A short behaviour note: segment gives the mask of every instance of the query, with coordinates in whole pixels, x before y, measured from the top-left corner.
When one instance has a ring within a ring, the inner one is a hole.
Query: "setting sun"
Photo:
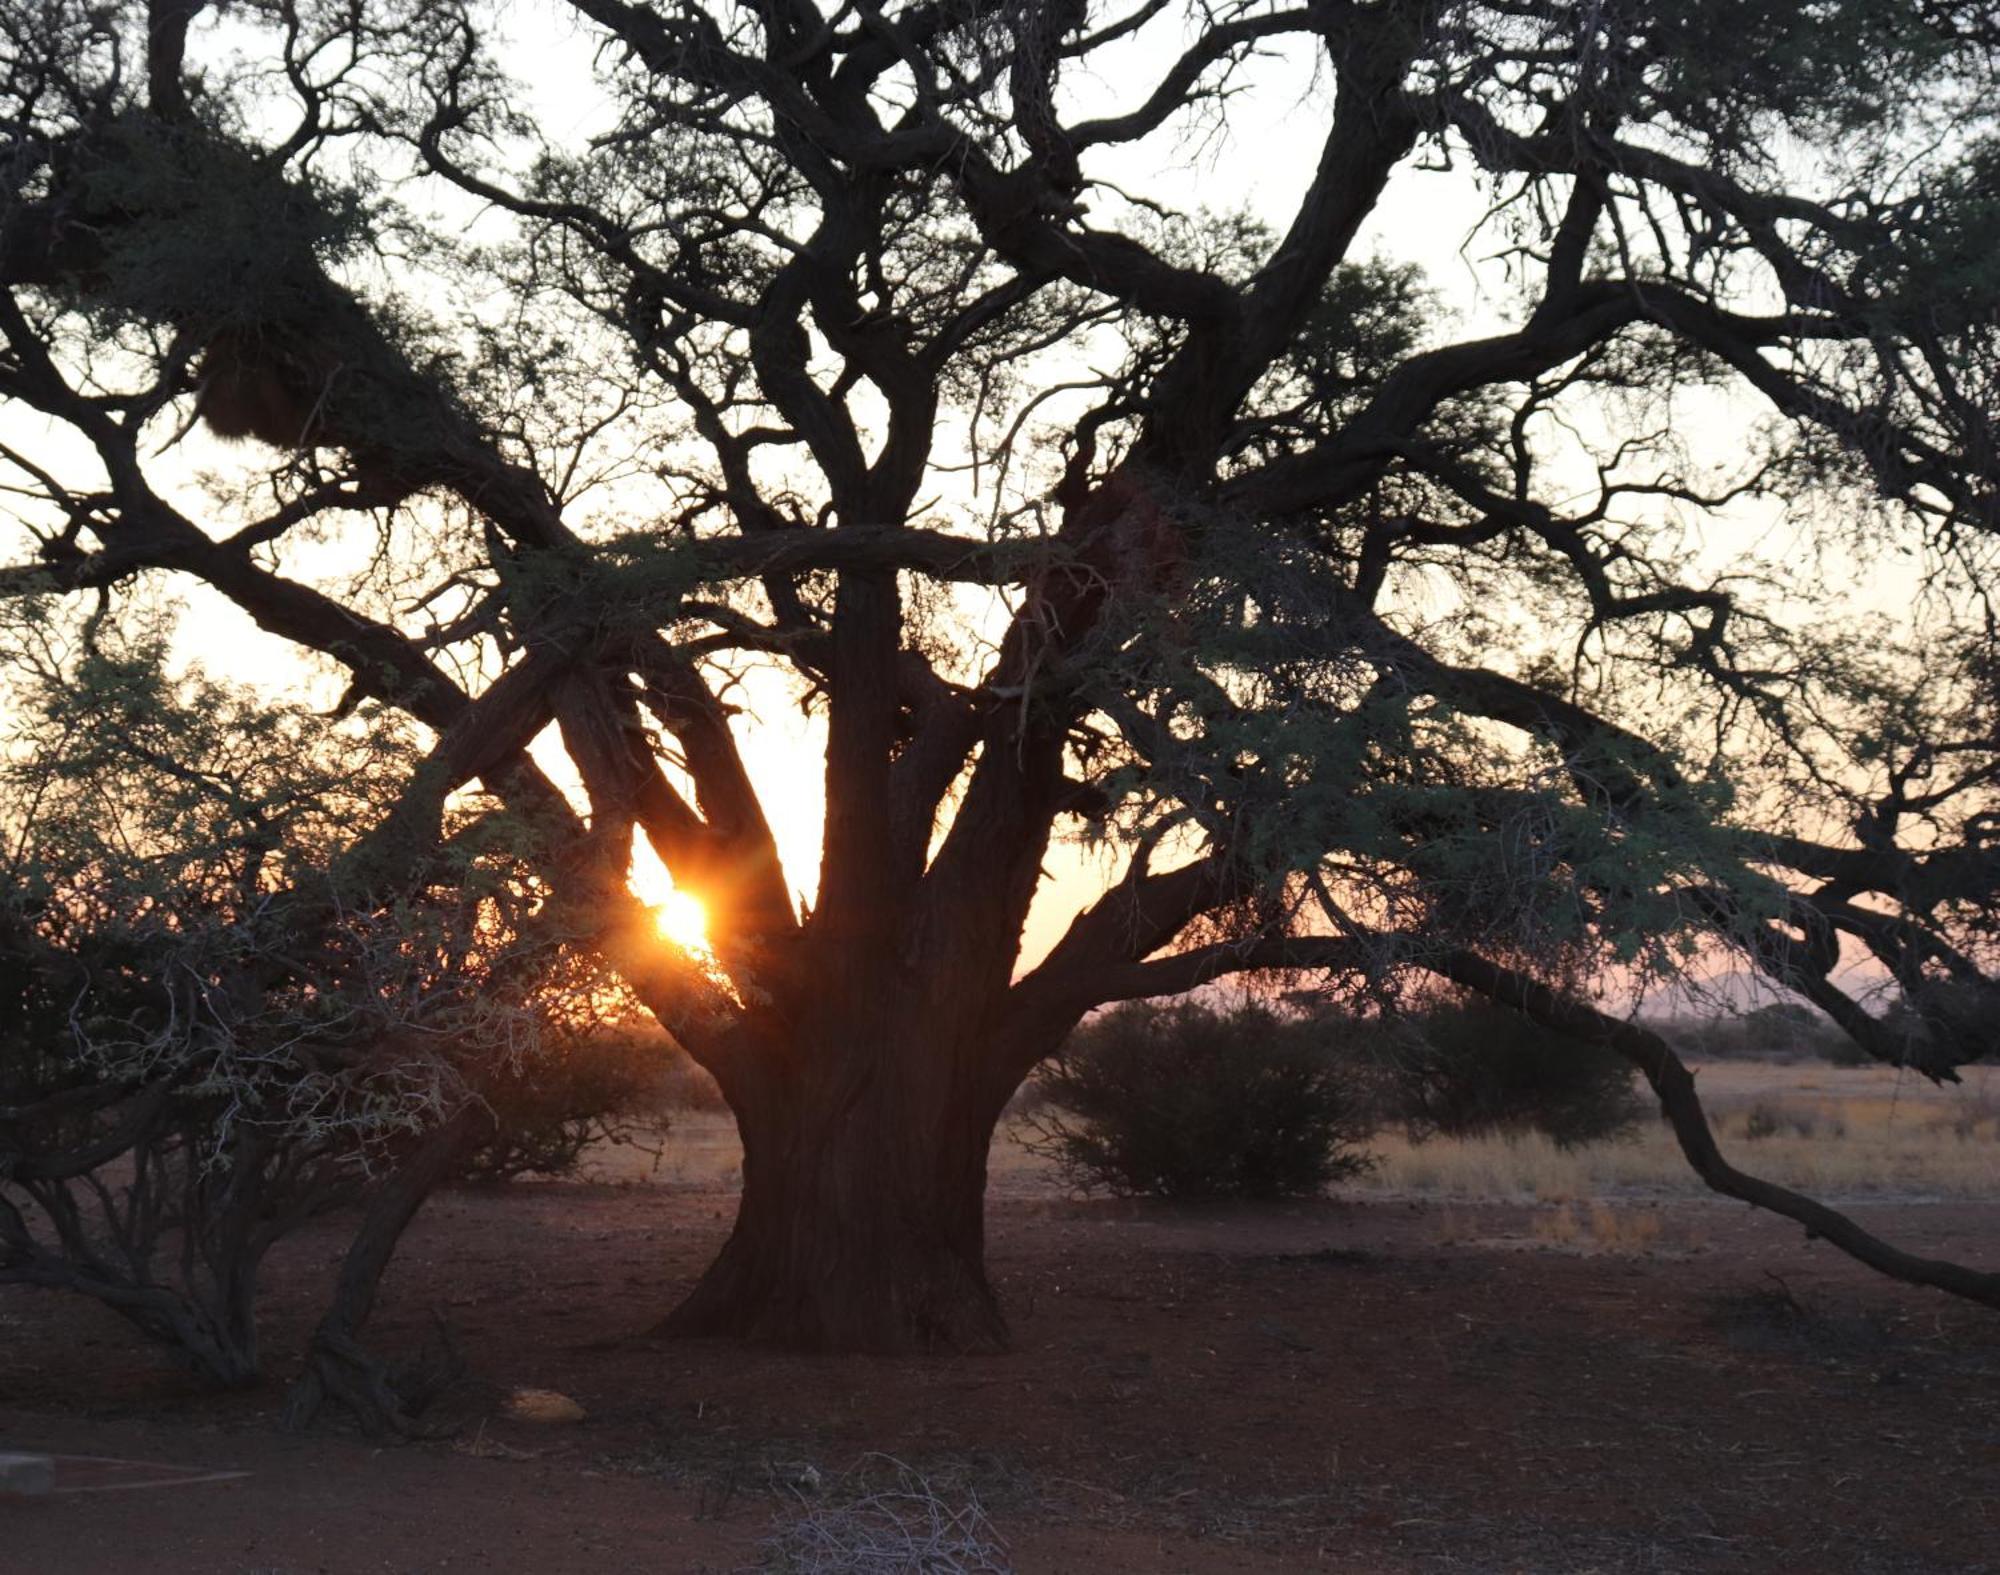
[[[686,950],[706,950],[708,942],[706,930],[707,916],[704,906],[697,898],[682,890],[672,889],[656,905],[656,925],[662,937]]]
[[[693,894],[674,885],[671,876],[645,838],[635,832],[631,862],[628,873],[633,893],[654,913],[654,923],[661,938],[686,951],[709,955],[708,911],[700,899]]]

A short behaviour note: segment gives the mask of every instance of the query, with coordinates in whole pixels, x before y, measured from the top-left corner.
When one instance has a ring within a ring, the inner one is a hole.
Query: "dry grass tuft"
[[[1567,1202],[1535,1218],[1533,1234],[1539,1240],[1572,1250],[1603,1253],[1620,1256],[1641,1256],[1650,1252],[1659,1240],[1662,1228],[1659,1213],[1653,1209],[1620,1208],[1602,1201],[1590,1201],[1579,1215],[1576,1204]]]
[[[1524,1235],[1477,1212],[1467,1213],[1448,1203],[1436,1214],[1435,1239],[1438,1245],[1537,1250],[1595,1256],[1636,1257],[1683,1257],[1705,1250],[1707,1236],[1699,1223],[1680,1214],[1670,1219],[1656,1203],[1613,1203],[1598,1199],[1569,1199],[1537,1211],[1529,1218]]]

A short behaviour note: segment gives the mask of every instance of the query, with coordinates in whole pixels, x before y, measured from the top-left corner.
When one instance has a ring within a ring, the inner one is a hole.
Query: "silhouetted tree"
[[[499,9],[467,0],[4,0],[0,355],[13,509],[35,539],[0,584],[118,616],[134,583],[198,584],[420,728],[430,744],[380,821],[414,869],[467,795],[518,824],[561,922],[586,938],[723,1088],[746,1146],[736,1231],[669,1326],[829,1347],[989,1347],[1005,1334],[981,1261],[985,1151],[1007,1097],[1091,1007],[1260,968],[1361,980],[1424,969],[1635,1059],[1704,1176],[1903,1276],[2000,1303],[2000,1279],[1896,1253],[1832,1212],[1727,1167],[1669,1047],[1559,987],[1609,965],[1639,976],[1732,950],[1816,1004],[1872,1052],[1940,1077],[1988,1048],[1957,1011],[1892,1037],[1838,983],[1857,953],[1923,1001],[1992,989],[1996,667],[1982,589],[1996,526],[1995,21],[1989,6],[1938,0],[1247,0],[1229,3],[567,1],[568,33],[510,55]],[[745,761],[737,675],[779,669],[824,725],[824,847],[810,898],[795,898]],[[1226,175],[1146,175],[1281,94],[1299,195],[1274,228],[1229,212]],[[1020,938],[1054,836],[1108,838],[1123,865],[1045,958],[1023,970]],[[1455,321],[1393,252],[1410,193],[1493,259],[1475,320]],[[636,830],[713,915],[712,961],[663,947],[625,879]],[[1882,565],[1893,619],[1845,622],[1838,587]],[[581,45],[596,65],[548,127],[526,109]],[[552,726],[588,798],[574,806],[526,749]],[[198,420],[242,449],[178,438]],[[1264,72],[1311,69],[1307,95]]]

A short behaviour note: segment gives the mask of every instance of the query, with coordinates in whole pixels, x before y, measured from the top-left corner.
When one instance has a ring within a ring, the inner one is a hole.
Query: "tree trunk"
[[[483,1106],[469,1106],[426,1135],[398,1169],[383,1181],[367,1204],[361,1222],[343,1260],[333,1296],[309,1343],[304,1370],[289,1392],[281,1420],[288,1431],[303,1431],[331,1399],[346,1405],[369,1435],[430,1436],[416,1415],[428,1397],[399,1393],[396,1373],[360,1344],[359,1333],[371,1314],[379,1284],[405,1230],[457,1162],[480,1136],[491,1130],[492,1118]]]
[[[113,1306],[140,1329],[177,1347],[204,1378],[225,1389],[246,1389],[256,1386],[262,1378],[254,1303],[257,1263],[229,1265],[208,1304],[199,1299],[175,1295],[161,1287],[152,1305],[112,1302]]]
[[[745,1149],[743,1194],[732,1236],[691,1294],[662,1326],[671,1335],[733,1337],[821,1351],[993,1351],[1006,1346],[1006,1327],[983,1267],[983,1215],[987,1154],[1001,1102],[949,1073],[955,1059],[942,1039],[913,1036],[905,1053],[794,1060],[794,1077],[771,1076],[732,1092]]]

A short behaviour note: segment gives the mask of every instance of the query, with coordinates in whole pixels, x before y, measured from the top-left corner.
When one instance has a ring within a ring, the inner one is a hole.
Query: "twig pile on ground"
[[[1013,1567],[1006,1545],[973,1494],[956,1504],[940,1495],[924,1477],[891,1456],[870,1456],[851,1471],[829,1483],[816,1499],[800,1494],[800,1509],[783,1517],[762,1546],[762,1569],[793,1575],[1011,1575]]]

